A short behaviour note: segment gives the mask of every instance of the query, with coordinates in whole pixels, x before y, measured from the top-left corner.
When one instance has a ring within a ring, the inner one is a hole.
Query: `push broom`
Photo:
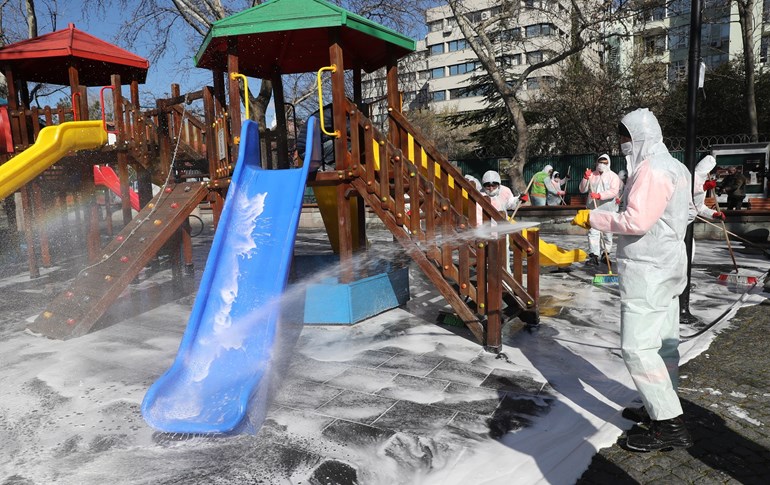
[[[609,253],[606,248],[601,233],[599,236],[600,248],[604,254],[608,268],[608,274],[595,274],[593,280],[593,284],[599,286],[606,284],[619,283],[619,274],[613,274],[611,267]],[[598,207],[596,199],[593,199],[594,210]],[[591,193],[594,193],[593,187],[591,187]]]
[[[727,245],[729,253],[731,257],[735,273],[723,273],[718,276],[719,282],[730,283],[740,285],[756,285],[758,281],[756,277],[751,276],[741,275],[736,261],[726,226],[724,221],[720,219],[721,227],[723,231]],[[712,189],[711,195],[714,196],[716,211],[721,212],[716,195],[714,194]]]

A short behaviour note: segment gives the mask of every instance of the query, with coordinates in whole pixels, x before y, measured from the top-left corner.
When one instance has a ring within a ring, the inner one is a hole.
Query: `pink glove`
[[[726,217],[724,213],[720,211],[719,212],[715,212],[712,214],[712,218],[716,220],[718,219],[724,221],[726,220]]]
[[[562,196],[566,195],[566,191],[559,191],[558,190],[557,195]]]
[[[704,191],[712,190],[712,189],[716,188],[717,183],[716,182],[715,180],[706,180],[703,186]]]
[[[595,193],[593,192],[591,193],[590,194],[590,198],[593,199],[599,200],[601,199],[601,195],[599,193]]]
[[[615,203],[619,205],[621,204],[621,198],[618,197],[615,199]]]
[[[584,179],[589,179],[592,174],[592,170],[589,168],[587,168],[584,174]]]
[[[527,194],[523,194],[520,196],[520,200],[523,202],[527,202],[529,199],[528,195]]]

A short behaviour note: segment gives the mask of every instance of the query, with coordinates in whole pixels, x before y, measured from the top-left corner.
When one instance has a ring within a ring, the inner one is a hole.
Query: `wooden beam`
[[[272,82],[277,131],[277,169],[284,169],[290,168],[289,159],[289,153],[287,135],[288,129],[285,110],[285,103],[283,86],[281,73],[276,71],[272,77]]]
[[[234,142],[235,137],[240,137],[241,129],[241,100],[239,80],[230,78],[230,74],[239,72],[239,59],[237,51],[237,47],[235,43],[230,43],[227,56],[228,68],[228,113],[230,125],[230,132],[233,138],[233,142],[231,145],[230,160],[237,160],[238,147]]]

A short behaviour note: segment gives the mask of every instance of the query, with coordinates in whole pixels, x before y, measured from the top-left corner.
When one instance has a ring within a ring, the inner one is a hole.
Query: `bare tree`
[[[526,184],[523,178],[523,168],[527,159],[530,140],[529,126],[525,116],[525,100],[522,95],[526,80],[539,71],[551,70],[565,60],[582,52],[590,45],[597,45],[604,37],[606,23],[619,19],[623,12],[610,2],[570,0],[565,8],[564,2],[552,0],[538,0],[523,2],[516,0],[505,0],[487,10],[488,16],[480,17],[461,0],[449,0],[449,5],[466,40],[477,56],[493,90],[498,94],[515,132],[516,144],[508,173],[515,188],[523,190]],[[518,49],[526,53],[537,52],[537,56],[531,55],[519,66],[511,67],[505,53],[512,51],[512,44],[518,44]],[[515,28],[529,25],[549,25],[549,35],[531,39]]]
[[[739,17],[738,19],[741,29],[741,33],[743,44],[743,59],[745,75],[744,86],[748,123],[752,140],[756,141],[758,137],[758,122],[755,85],[756,77],[756,68],[754,35],[757,23],[755,18],[756,6],[756,0],[734,0],[738,8]]]

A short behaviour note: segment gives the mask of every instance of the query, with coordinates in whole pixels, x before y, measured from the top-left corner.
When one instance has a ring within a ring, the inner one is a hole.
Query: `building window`
[[[441,31],[443,27],[443,21],[441,20],[436,20],[438,21],[433,21],[428,23],[428,26],[429,32],[434,32]]]
[[[447,44],[448,50],[446,51],[451,52],[467,49],[468,45],[467,40],[463,39],[459,39],[461,40],[456,40],[448,42]]]
[[[719,23],[703,24],[701,32],[701,36],[702,46],[727,52],[729,45],[730,27],[728,19],[722,19]]]
[[[661,55],[665,51],[666,43],[666,36],[661,34],[656,34],[654,35],[642,36],[640,42],[641,53],[645,56]]]
[[[522,59],[522,54],[514,54],[512,55],[508,55],[502,56],[497,59],[501,66],[506,67],[521,65]]]
[[[677,83],[682,81],[686,79],[687,71],[687,60],[680,60],[670,63],[668,73],[669,82],[673,83]]]
[[[539,88],[539,78],[537,77],[533,77],[531,78],[527,78],[526,81],[526,90],[538,90]]]
[[[446,93],[443,89],[439,91],[435,91],[431,93],[431,97],[432,101],[436,102],[441,101],[445,101],[446,99]]]
[[[449,74],[450,76],[463,74],[474,71],[476,69],[480,66],[480,62],[465,62],[467,63],[458,64],[449,66]]]
[[[689,45],[689,25],[683,25],[677,27],[671,28],[668,32],[668,47],[670,50],[683,48],[687,48]]]
[[[482,96],[483,95],[481,88],[474,89],[470,90],[467,88],[455,88],[449,90],[450,98],[448,99],[457,99]]]
[[[419,71],[418,75],[418,79],[424,80],[425,79],[429,79],[430,77],[430,71],[424,70],[426,71]]]
[[[536,37],[553,35],[556,31],[555,27],[551,24],[536,24],[525,27],[525,34],[527,38],[532,38]]]
[[[651,1],[639,12],[638,16],[639,22],[647,22],[665,19],[667,13],[666,4],[666,0],[657,0],[655,1]]]
[[[428,46],[429,51],[429,55],[433,56],[434,55],[443,54],[444,52],[444,45],[445,44],[441,43],[440,44],[436,44],[434,45]]]
[[[535,64],[543,61],[544,59],[543,51],[534,51],[526,53],[527,63],[531,65],[531,64]]]
[[[445,77],[445,71],[444,67],[438,67],[440,68],[435,68],[431,69],[430,74],[431,72],[431,78],[434,79],[441,78]]]

